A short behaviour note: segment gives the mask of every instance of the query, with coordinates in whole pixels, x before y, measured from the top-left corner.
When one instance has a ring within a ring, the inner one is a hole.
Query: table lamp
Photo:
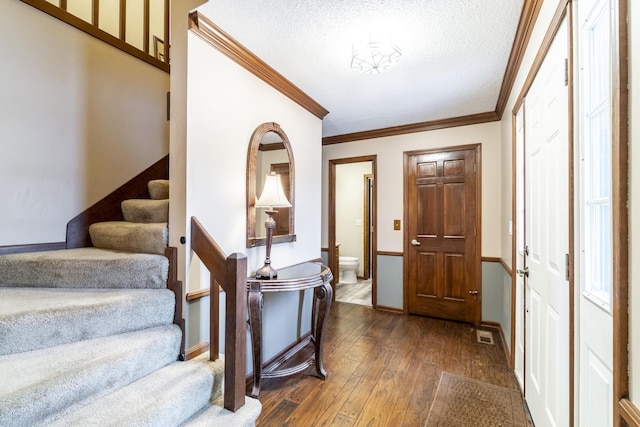
[[[268,216],[265,222],[266,234],[266,257],[263,266],[256,271],[256,279],[273,279],[277,278],[277,271],[271,265],[270,255],[272,242],[273,232],[276,226],[276,223],[273,217],[277,212],[273,208],[292,207],[285,194],[282,185],[280,175],[273,172],[267,174],[262,193],[255,205],[256,208],[268,208],[264,211]]]

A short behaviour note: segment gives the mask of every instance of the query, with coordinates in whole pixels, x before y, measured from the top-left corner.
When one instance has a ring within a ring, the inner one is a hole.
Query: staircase
[[[181,349],[182,331],[174,322],[175,294],[167,288],[169,261],[164,255],[168,239],[168,180],[149,181],[150,200],[127,200],[121,204],[124,220],[92,224],[89,230],[94,247],[0,256],[0,426],[54,425],[149,426],[206,425],[253,426],[261,410],[260,402],[251,398],[235,413],[222,408],[223,359],[210,363],[207,353],[187,362],[177,361]]]

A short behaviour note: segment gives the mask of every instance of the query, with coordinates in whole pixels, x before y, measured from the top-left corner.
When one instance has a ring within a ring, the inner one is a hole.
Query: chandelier
[[[378,74],[390,68],[399,61],[401,54],[401,49],[391,42],[385,42],[370,39],[369,41],[358,45],[354,44],[352,52],[351,68],[363,73]]]

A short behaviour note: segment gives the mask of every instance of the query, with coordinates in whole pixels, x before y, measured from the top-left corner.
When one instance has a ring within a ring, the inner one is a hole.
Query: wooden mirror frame
[[[253,132],[248,149],[247,164],[247,197],[246,201],[247,211],[247,237],[246,244],[247,248],[266,245],[266,237],[256,237],[256,227],[261,225],[256,224],[256,213],[255,202],[257,197],[256,180],[257,159],[260,145],[264,136],[269,132],[273,132],[279,135],[287,152],[289,161],[289,176],[290,194],[289,201],[292,206],[289,210],[289,234],[273,236],[272,240],[272,244],[274,244],[297,241],[294,228],[295,206],[295,169],[293,153],[287,136],[278,124],[274,122],[260,124]]]

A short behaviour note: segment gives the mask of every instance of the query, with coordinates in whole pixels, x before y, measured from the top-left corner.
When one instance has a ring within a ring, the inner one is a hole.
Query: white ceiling
[[[323,137],[494,111],[522,9],[525,0],[227,0],[212,0],[197,9],[208,18],[331,112],[323,119]],[[352,44],[371,35],[390,35],[402,52],[399,64],[380,74],[363,74],[350,69]]]

